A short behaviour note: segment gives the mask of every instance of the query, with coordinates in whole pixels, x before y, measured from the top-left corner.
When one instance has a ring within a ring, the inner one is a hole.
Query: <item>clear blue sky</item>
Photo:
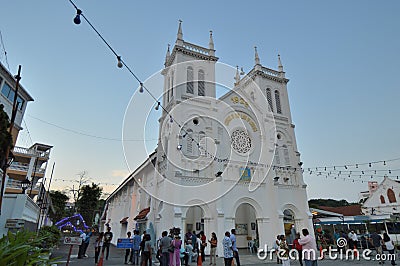
[[[167,44],[175,42],[178,19],[183,19],[184,40],[203,45],[208,45],[208,30],[213,29],[216,53],[222,63],[242,66],[248,71],[253,65],[253,46],[257,44],[262,64],[276,69],[276,55],[280,53],[289,82],[288,86],[293,120],[295,124],[298,146],[305,167],[352,164],[400,157],[399,88],[400,53],[400,1],[394,1],[209,1],[161,1],[157,4],[151,1],[113,1],[75,0],[78,6],[141,79],[145,79],[162,68]],[[46,124],[33,118],[33,116],[69,129],[108,138],[121,139],[124,112],[138,84],[126,70],[116,68],[116,59],[85,22],[78,26],[71,22],[76,12],[67,0],[54,0],[31,1],[3,1],[1,7],[0,26],[11,72],[16,74],[18,63],[22,65],[22,84],[36,100],[29,104],[25,118],[32,140],[54,145],[51,162],[56,162],[54,189],[73,184],[59,180],[75,180],[79,172],[86,170],[94,181],[119,184],[128,174],[121,142],[98,139],[75,134]],[[342,181],[305,174],[310,199],[317,197],[356,200],[358,192],[366,189],[366,183]],[[19,140],[20,145],[31,144],[25,128]],[[145,159],[146,154],[138,154],[137,165]],[[400,168],[399,161],[385,167]],[[5,63],[3,54],[0,60]]]

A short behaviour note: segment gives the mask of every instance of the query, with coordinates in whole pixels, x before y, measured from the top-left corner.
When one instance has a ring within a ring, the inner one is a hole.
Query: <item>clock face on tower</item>
[[[237,129],[232,132],[231,137],[231,144],[233,149],[240,154],[244,154],[250,151],[252,143],[251,139],[248,133],[245,129]]]

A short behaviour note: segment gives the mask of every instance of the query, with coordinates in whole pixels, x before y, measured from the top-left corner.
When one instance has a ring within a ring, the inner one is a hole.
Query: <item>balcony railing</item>
[[[43,157],[48,159],[49,157],[50,151],[43,152],[30,149],[22,147],[15,146],[13,150],[13,153],[16,154],[21,154],[31,156],[39,157]]]
[[[11,170],[22,171],[27,172],[29,169],[29,164],[17,162],[13,162],[10,167],[9,169]],[[35,172],[34,170],[35,173],[43,174],[45,173],[45,169],[41,168],[37,168]]]
[[[22,181],[17,180],[9,178],[6,184],[6,188],[18,189],[22,189],[21,184]],[[41,183],[37,183],[32,189],[33,190],[39,190],[40,188]],[[30,190],[30,187],[29,188]]]

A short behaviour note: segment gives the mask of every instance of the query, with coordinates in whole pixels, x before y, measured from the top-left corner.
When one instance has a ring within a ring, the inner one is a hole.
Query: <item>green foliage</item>
[[[62,236],[61,232],[57,227],[53,225],[54,226],[44,226],[40,228],[39,233],[39,237],[44,238],[45,240],[45,245],[47,248],[51,248],[57,245],[59,242]]]
[[[9,233],[0,239],[0,266],[6,266],[39,265],[50,265],[50,261],[49,257],[48,250],[41,247],[43,242],[46,238],[42,236],[37,237],[35,232],[23,231],[19,231],[16,233],[7,232]]]
[[[354,205],[358,204],[356,203],[350,203],[343,199],[342,200],[326,199],[312,199],[308,201],[309,205],[309,207],[314,208],[318,208],[319,206],[334,207],[338,207]]]
[[[4,110],[4,105],[0,103],[0,167],[2,167],[5,158],[6,152],[8,148],[12,149],[12,137],[10,133],[9,134],[8,129],[10,125],[9,118],[7,114]]]
[[[66,204],[69,199],[69,197],[62,192],[60,191],[50,191],[50,195],[55,212],[54,213],[50,212],[50,218],[55,222],[59,221],[60,220],[64,217],[68,216],[65,207]]]
[[[90,185],[85,185],[81,187],[78,200],[77,199],[76,206],[78,211],[82,216],[88,226],[92,226],[93,224],[95,212],[97,210],[101,207],[102,201],[100,201],[100,199],[102,192],[102,188],[97,185],[98,184],[93,183]]]

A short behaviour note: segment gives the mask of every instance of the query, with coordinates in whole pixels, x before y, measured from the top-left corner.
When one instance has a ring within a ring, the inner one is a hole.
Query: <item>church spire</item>
[[[215,54],[214,44],[213,37],[213,33],[211,29],[210,31],[209,46],[209,55],[214,56]]]
[[[177,41],[179,40],[183,41],[183,37],[182,28],[181,23],[182,25],[182,20],[179,20],[179,23],[177,37]]]
[[[283,72],[283,66],[281,62],[280,54],[278,54],[278,68],[279,72]]]
[[[237,86],[238,85],[240,81],[240,77],[239,68],[240,67],[236,66],[236,74],[234,80],[235,78],[235,82],[234,85]]]
[[[210,50],[214,50],[214,47],[213,34],[212,30],[210,30],[210,35],[209,44],[209,48]]]
[[[255,65],[260,65],[260,59],[257,51],[257,47],[255,46],[254,45],[255,53]]]
[[[167,64],[170,58],[170,44],[168,44],[167,53],[166,51],[165,61],[164,65],[167,66]]]

